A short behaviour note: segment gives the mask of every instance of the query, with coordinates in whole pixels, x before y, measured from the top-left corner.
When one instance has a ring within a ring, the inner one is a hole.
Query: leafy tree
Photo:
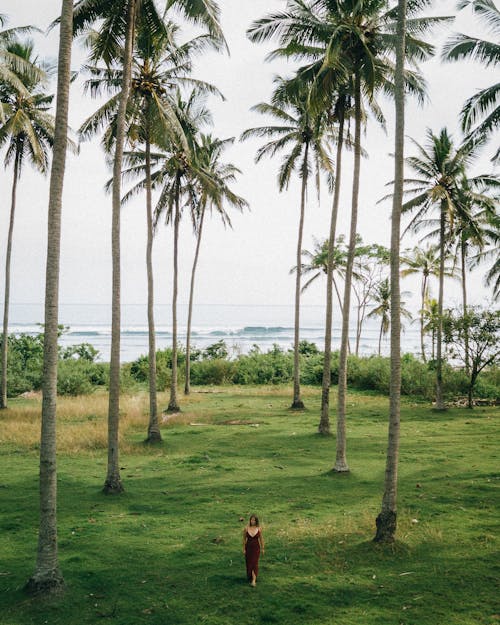
[[[30,161],[35,168],[42,173],[46,173],[48,168],[49,154],[53,144],[54,134],[54,118],[49,112],[53,96],[46,93],[48,78],[49,66],[39,62],[33,53],[33,43],[29,41],[25,43],[13,40],[4,48],[11,56],[24,61],[22,69],[12,65],[10,71],[23,86],[22,92],[13,86],[12,80],[3,82],[0,75],[0,101],[3,113],[3,118],[0,128],[0,146],[8,145],[4,161],[6,166],[13,164],[13,177],[9,226],[6,249],[3,327],[3,337],[7,336],[10,298],[10,278],[11,262],[18,182],[26,161]],[[0,396],[0,408],[7,408],[7,357],[8,341],[2,343],[1,365],[2,369]],[[26,66],[39,71],[24,71]]]
[[[229,354],[225,340],[221,340],[205,348],[202,353],[203,358],[210,360],[221,359],[227,359]]]
[[[379,288],[383,274],[389,262],[389,250],[383,246],[376,244],[363,244],[361,237],[358,234],[358,243],[356,247],[353,269],[353,275],[352,288],[357,304],[356,335],[355,354],[359,356],[359,349],[363,326],[370,304],[376,299],[379,294]]]
[[[452,358],[461,360],[470,369],[467,373],[469,378],[468,395],[468,408],[472,409],[474,389],[479,375],[485,368],[494,366],[500,362],[500,311],[496,310],[491,311],[469,308],[468,312],[459,314],[449,311],[445,316],[443,322],[444,340],[448,348],[449,354]]]

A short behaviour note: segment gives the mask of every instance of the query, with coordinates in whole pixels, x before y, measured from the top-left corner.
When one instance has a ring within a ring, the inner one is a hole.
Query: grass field
[[[348,453],[351,474],[332,474],[336,439],[317,436],[320,389],[305,389],[306,412],[289,413],[291,390],[284,388],[199,388],[182,405],[183,413],[163,425],[163,446],[145,447],[147,395],[123,398],[121,467],[126,493],[116,498],[101,494],[106,468],[106,396],[59,400],[59,534],[60,562],[67,586],[64,596],[46,602],[26,596],[21,589],[33,571],[37,539],[39,398],[16,400],[0,416],[0,623],[4,625],[58,624],[245,625],[255,624],[306,625],[491,625],[500,622],[498,580],[498,408],[452,409],[444,413],[433,413],[426,404],[405,402],[402,411],[398,543],[383,548],[371,542],[382,493],[387,433],[387,398],[368,394],[349,394]],[[247,586],[241,547],[242,520],[254,512],[260,516],[266,541],[257,588]]]

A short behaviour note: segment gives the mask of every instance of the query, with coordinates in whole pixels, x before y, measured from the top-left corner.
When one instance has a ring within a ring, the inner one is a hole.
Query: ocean
[[[232,357],[247,352],[255,345],[265,352],[275,344],[286,350],[293,347],[294,306],[256,305],[195,305],[193,316],[192,347],[202,349],[221,340],[225,341]],[[59,313],[60,323],[67,327],[59,342],[63,347],[81,343],[91,343],[99,352],[99,361],[109,361],[111,336],[110,307],[103,305],[73,304],[61,304]],[[148,330],[145,304],[135,305],[122,305],[121,362],[129,362],[148,352]],[[35,334],[40,332],[44,316],[42,304],[11,304],[9,332]],[[304,305],[301,309],[300,339],[315,343],[321,350],[324,346],[324,321],[325,311],[323,306]],[[172,340],[171,307],[166,305],[155,306],[155,316],[157,349],[169,348]],[[378,353],[379,325],[376,320],[369,319],[365,322],[360,344],[360,354],[367,355]],[[415,320],[411,325],[407,321],[402,337],[402,351],[419,354],[419,333],[418,324]],[[186,343],[187,305],[178,305],[178,342]],[[340,340],[340,318],[338,313],[334,316],[333,349],[338,349]],[[382,341],[382,354],[389,354],[389,337]],[[350,335],[354,347],[355,330],[351,328]]]

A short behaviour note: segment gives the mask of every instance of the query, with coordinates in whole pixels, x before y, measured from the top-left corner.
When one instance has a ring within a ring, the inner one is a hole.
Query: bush
[[[102,386],[106,384],[108,379],[107,369],[106,365],[98,363],[93,363],[83,359],[76,360],[72,359],[67,359],[59,361],[57,390],[59,395],[80,395],[89,394],[93,392],[97,386]]]
[[[266,353],[261,353],[258,348],[254,348],[246,355],[241,355],[235,360],[236,370],[233,377],[233,381],[237,384],[275,384],[286,383],[291,381],[293,373],[293,354],[284,352],[278,345],[274,345],[272,349]]]
[[[224,359],[211,359],[192,363],[191,368],[191,383],[194,385],[217,385],[228,384],[232,382],[235,368],[235,363]]]

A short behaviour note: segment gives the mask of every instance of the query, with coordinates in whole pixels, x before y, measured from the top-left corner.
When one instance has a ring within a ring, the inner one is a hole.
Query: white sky
[[[256,166],[253,161],[258,142],[237,143],[225,155],[244,172],[234,189],[249,201],[252,210],[232,217],[234,229],[226,231],[216,219],[206,227],[197,281],[197,302],[201,304],[293,304],[294,278],[288,273],[295,260],[299,202],[299,185],[293,182],[288,191],[280,194],[276,186],[277,161],[264,161]],[[110,175],[97,139],[83,145],[80,155],[68,157],[64,196],[60,303],[109,304],[111,295],[111,268],[110,245],[111,199],[102,189]],[[195,77],[215,83],[226,96],[226,103],[210,100],[215,120],[212,132],[220,137],[239,136],[244,129],[266,123],[265,117],[248,111],[252,105],[269,99],[274,74],[291,75],[294,66],[278,62],[264,63],[265,56],[273,46],[254,45],[245,38],[246,27],[255,19],[284,6],[284,0],[218,0],[222,10],[222,23],[232,56],[209,54],[198,63]],[[48,180],[26,167],[19,185],[12,268],[11,302],[43,303]],[[421,109],[413,103],[408,104],[406,133],[423,143],[427,126],[436,132],[446,125],[459,141],[458,114],[464,100],[478,89],[495,82],[494,70],[484,70],[477,63],[441,64],[436,58],[422,68],[429,85],[430,103]],[[389,123],[387,136],[371,122],[363,144],[370,157],[362,162],[359,231],[365,241],[389,245],[391,206],[375,204],[387,191],[384,185],[393,178],[393,118],[391,102],[382,102]],[[139,197],[122,210],[122,303],[146,305],[145,241],[146,233],[144,200]],[[35,24],[44,30],[60,10],[60,0],[2,0],[1,12],[9,16],[9,25]],[[162,227],[155,241],[156,302],[167,305],[171,297],[172,232]],[[312,250],[313,238],[324,239],[328,233],[331,200],[324,189],[320,207],[311,189],[306,216],[304,247]],[[180,302],[186,302],[194,242],[190,224],[187,219],[182,227],[180,265]],[[70,124],[75,130],[96,107],[96,102],[83,95],[80,79],[72,86]],[[12,171],[0,169],[0,232],[6,241]],[[345,159],[339,233],[348,231],[352,164],[348,155]],[[450,30],[441,28],[434,37],[439,45],[452,30],[487,36],[465,10]],[[57,57],[57,32],[35,39],[40,57]],[[471,303],[482,303],[490,294],[482,285],[482,271],[471,279]],[[323,304],[324,284],[317,284],[304,295],[303,304]],[[455,0],[436,0],[434,14],[455,14]],[[490,172],[494,140],[477,163],[477,171]],[[72,67],[78,69],[86,57],[79,43],[74,43]],[[402,287],[415,293],[409,306],[418,308],[418,281],[406,280]],[[448,285],[449,303],[459,302],[458,285]],[[412,246],[417,240],[406,239],[402,247]],[[3,242],[0,253],[2,267],[5,247]]]

